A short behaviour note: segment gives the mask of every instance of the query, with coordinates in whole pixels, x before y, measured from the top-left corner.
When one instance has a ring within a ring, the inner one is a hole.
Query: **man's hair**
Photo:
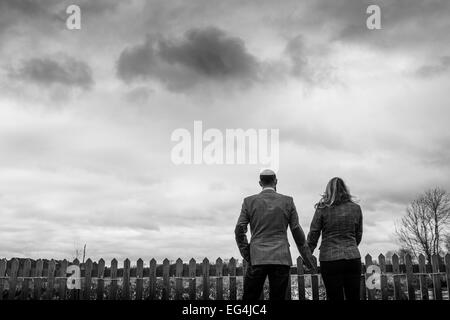
[[[276,177],[275,175],[260,175],[260,180],[263,185],[263,186],[272,185],[275,183]]]

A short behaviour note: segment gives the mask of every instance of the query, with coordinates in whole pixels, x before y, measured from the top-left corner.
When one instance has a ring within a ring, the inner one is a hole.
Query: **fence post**
[[[113,258],[111,262],[111,272],[110,276],[111,280],[109,296],[110,301],[111,300],[117,300],[117,293],[118,289],[117,278],[117,269],[118,263],[117,259]]]
[[[90,300],[91,293],[92,277],[92,260],[89,258],[84,265],[85,271],[85,278],[83,290],[83,296],[82,294],[83,300]]]
[[[11,262],[11,266],[9,278],[9,291],[8,298],[9,300],[13,300],[15,297],[17,281],[17,275],[19,267],[19,263],[17,259],[15,257]]]
[[[97,279],[98,277],[97,284],[97,300],[103,300],[104,296],[104,276],[105,266],[105,262],[103,258],[101,258],[98,263],[97,270]]]
[[[368,267],[372,265],[373,263],[372,258],[370,254],[367,254],[365,257],[365,276],[364,287],[366,287],[366,292],[368,301],[369,300],[374,300],[375,298],[375,289],[370,289],[365,286],[365,281],[373,274],[368,274],[367,271]]]
[[[311,278],[312,294],[312,299],[315,300],[319,300],[319,295],[318,278],[318,274],[311,274]],[[317,259],[313,259],[313,269],[317,270]]]
[[[427,282],[426,267],[425,256],[422,254],[420,254],[418,259],[419,261],[419,274],[420,272],[419,279],[421,295],[421,300],[429,300],[429,295]]]
[[[197,297],[196,292],[196,263],[195,259],[191,258],[189,262],[189,299],[192,300],[196,300]]]
[[[143,261],[140,257],[137,261],[136,278],[136,295],[135,299],[138,300],[142,300],[143,294]]]
[[[203,292],[202,296],[203,300],[209,300],[210,282],[209,281],[209,271],[210,267],[209,265],[209,261],[206,257],[203,261],[202,266],[203,286]]]
[[[55,260],[52,259],[49,263],[48,265],[47,274],[47,287],[45,295],[45,299],[48,300],[52,300],[53,296],[53,291],[54,287],[55,277],[56,264]]]
[[[170,263],[168,259],[166,257],[163,262],[163,284],[162,299],[164,300],[168,300],[170,295],[170,279],[169,275],[170,269]]]
[[[223,300],[223,262],[221,258],[219,257],[216,261],[215,267],[216,273],[216,300]]]
[[[130,261],[127,257],[124,261],[123,273],[122,290],[122,300],[130,300]]]
[[[413,286],[413,279],[414,275],[413,272],[412,259],[410,255],[411,254],[406,254],[405,257],[406,277],[407,284],[408,298],[410,300],[416,300],[415,294],[415,290]]]
[[[393,274],[394,288],[394,300],[398,300],[402,299],[401,288],[400,278],[399,259],[397,254],[394,254],[392,257]]]
[[[229,294],[230,300],[237,300],[236,278],[236,260],[232,257],[229,262],[229,279],[230,289],[229,287],[230,292]]]
[[[378,257],[378,259],[380,267],[381,274],[380,275],[380,282],[381,296],[382,300],[388,300],[388,294],[386,268],[386,263],[385,256],[382,254],[381,253]]]
[[[432,277],[433,281],[433,285],[434,299],[437,300],[442,300],[442,296],[440,278],[441,278],[439,272],[440,272],[439,265],[439,257],[437,254],[433,254],[435,255],[432,255],[432,270],[433,274]]]
[[[449,301],[450,299],[450,253],[447,253],[445,256],[445,260],[446,278],[447,290],[448,294],[447,297]]]
[[[299,256],[297,259],[297,274],[298,290],[298,294],[299,300],[305,300],[305,281],[304,276],[303,259]]]
[[[30,259],[26,259],[24,263],[23,271],[23,275],[24,279],[23,281],[21,299],[24,300],[28,300],[29,294],[29,289],[30,279],[26,278],[31,276],[31,261]]]
[[[0,262],[0,300],[3,300],[3,296],[4,286],[5,279],[3,279],[6,273],[7,263],[6,259],[1,259]]]
[[[149,299],[152,300],[156,299],[156,261],[153,257],[150,261],[149,268]]]
[[[182,300],[183,286],[183,277],[182,279],[183,271],[183,262],[181,258],[178,258],[176,262],[176,272],[175,276],[176,278],[176,287],[175,300]]]
[[[34,299],[36,300],[40,300],[42,291],[42,279],[43,267],[43,263],[42,259],[38,259],[36,263],[35,271],[33,276],[37,278],[34,279]]]

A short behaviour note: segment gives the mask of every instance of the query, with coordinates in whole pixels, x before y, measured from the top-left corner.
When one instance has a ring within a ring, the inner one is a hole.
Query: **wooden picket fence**
[[[89,259],[82,265],[76,258],[70,265],[79,265],[81,272],[81,288],[68,290],[66,279],[72,275],[67,274],[68,261],[18,259],[0,260],[0,299],[10,300],[15,299],[24,300],[33,299],[58,300],[73,299],[90,300],[94,299],[123,300],[187,299],[194,300],[199,299],[236,300],[241,298],[242,282],[246,269],[246,264],[237,266],[237,262],[233,257],[226,263],[219,257],[212,266],[206,257],[199,265],[193,258],[186,265],[180,258],[172,265],[167,258],[159,266],[155,259],[149,260],[149,266],[145,268],[143,259],[138,259],[135,266],[131,267],[129,259],[124,260],[123,267],[119,269],[117,260],[113,259],[109,267],[105,267],[105,262],[102,258],[97,263]],[[406,255],[401,265],[397,255],[393,255],[391,261],[387,261],[384,255],[380,254],[376,263],[370,255],[366,255],[361,278],[361,299],[403,300],[450,299],[449,291],[450,273],[450,253],[443,257],[433,255],[431,265],[425,263],[425,258],[422,254],[418,259],[418,264],[414,264],[410,256]],[[297,266],[291,267],[291,278],[285,299],[317,300],[326,298],[321,283],[320,274],[309,274],[304,270],[302,258],[298,257]],[[381,289],[366,289],[366,279],[372,275],[364,273],[371,264],[377,264],[381,271],[380,279]],[[443,290],[443,283],[447,289]],[[196,286],[199,279],[200,285]]]

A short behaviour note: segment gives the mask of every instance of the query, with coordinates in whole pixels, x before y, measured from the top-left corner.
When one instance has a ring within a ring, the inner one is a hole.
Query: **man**
[[[308,268],[313,268],[313,258],[309,248],[306,243],[305,235],[299,223],[298,215],[292,197],[286,196],[276,192],[277,179],[274,170],[263,170],[260,175],[260,185],[262,189],[261,193],[248,197],[244,199],[241,212],[235,230],[236,241],[242,256],[249,264],[244,281],[244,289],[243,300],[258,300],[261,295],[266,276],[269,276],[270,300],[285,300],[292,262],[287,235],[287,226],[289,225],[297,247]],[[248,223],[250,224],[251,240],[249,245],[246,235]]]

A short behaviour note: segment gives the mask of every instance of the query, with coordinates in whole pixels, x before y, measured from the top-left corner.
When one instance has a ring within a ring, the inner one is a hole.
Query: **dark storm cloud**
[[[258,80],[258,73],[259,63],[256,58],[247,51],[244,41],[237,37],[229,36],[223,31],[213,27],[201,29],[192,29],[186,32],[182,39],[171,39],[159,37],[148,37],[145,43],[124,50],[120,55],[117,66],[117,74],[122,80],[129,82],[139,79],[152,79],[160,81],[173,90],[181,90],[194,86],[198,83],[212,80],[223,81],[230,80],[250,83]]]
[[[91,88],[94,82],[92,76],[91,68],[85,62],[66,56],[55,58],[34,58],[24,61],[21,67],[16,70],[11,72],[10,77],[13,79],[25,80],[40,85],[45,86],[54,84],[58,84],[70,87],[78,87],[86,90]]]
[[[416,73],[418,76],[426,78],[443,74],[449,71],[450,71],[450,56],[443,56],[445,57],[440,57],[437,62],[438,63],[433,64],[425,65],[417,69]]]
[[[285,49],[285,53],[291,62],[290,70],[290,74],[295,77],[302,80],[306,83],[311,84],[318,84],[327,82],[331,77],[331,69],[329,65],[323,63],[323,61],[328,59],[323,59],[326,53],[322,52],[318,53],[316,48],[316,52],[312,52],[311,48],[309,48],[305,39],[302,35],[298,35],[288,41]],[[321,60],[321,63],[317,62]]]

